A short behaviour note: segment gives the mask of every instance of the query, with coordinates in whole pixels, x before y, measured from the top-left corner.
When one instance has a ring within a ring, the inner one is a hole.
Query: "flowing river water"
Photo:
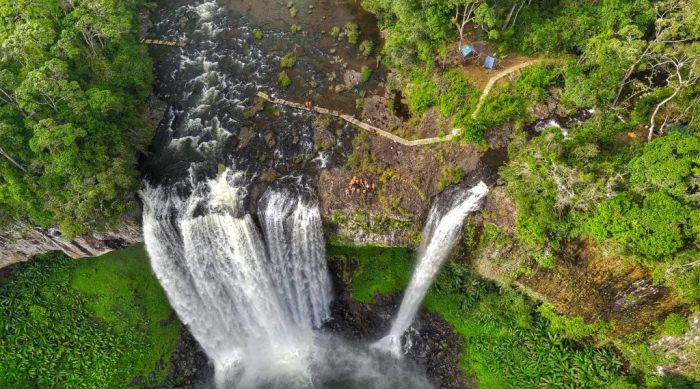
[[[312,115],[283,108],[265,109],[257,115],[249,115],[256,90],[269,90],[295,100],[310,97],[352,113],[355,100],[330,92],[329,62],[339,63],[337,55],[345,55],[344,66],[357,67],[372,60],[358,59],[357,49],[339,45],[324,31],[352,19],[362,26],[363,32],[378,41],[374,20],[350,3],[296,1],[303,33],[289,33],[289,9],[276,1],[231,1],[199,0],[170,2],[155,13],[149,34],[157,38],[188,42],[185,48],[155,48],[157,96],[169,105],[154,139],[151,157],[143,163],[145,179],[141,195],[144,205],[144,237],[154,272],[162,284],[174,309],[213,363],[215,373],[211,385],[221,388],[426,388],[432,386],[421,368],[366,346],[349,343],[320,328],[329,317],[333,292],[327,265],[319,206],[315,193],[316,171],[344,160],[355,129],[335,123],[339,141],[331,148],[319,153],[313,145]],[[296,83],[315,87],[295,87],[283,92],[276,84],[280,57],[290,51],[300,58],[290,75]],[[370,82],[361,88],[378,88]],[[256,39],[258,29],[265,38]]]

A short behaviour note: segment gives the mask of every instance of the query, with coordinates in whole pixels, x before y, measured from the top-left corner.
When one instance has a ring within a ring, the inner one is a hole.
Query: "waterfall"
[[[255,387],[259,378],[274,381],[283,376],[284,383],[297,382],[299,387],[311,386],[300,384],[308,381],[309,354],[313,344],[312,330],[328,318],[331,289],[326,263],[320,216],[317,206],[308,204],[290,192],[270,191],[261,202],[261,218],[267,245],[253,219],[243,208],[244,188],[236,183],[242,176],[227,171],[218,178],[198,187],[185,200],[175,190],[147,187],[141,192],[144,203],[144,237],[154,272],[163,286],[173,307],[214,363],[217,383],[222,387],[234,381],[241,387]]]
[[[264,234],[269,247],[271,268],[270,272],[276,286],[280,298],[297,325],[309,327],[319,327],[330,315],[329,308],[331,291],[329,278],[326,270],[325,245],[319,209],[305,204],[300,198],[290,195],[288,191],[268,190],[261,200],[259,206],[259,212]]]
[[[424,297],[443,263],[456,243],[467,215],[477,210],[488,191],[487,186],[481,181],[479,184],[467,191],[460,191],[451,195],[447,200],[447,212],[443,211],[443,201],[436,201],[431,208],[422,235],[422,241],[417,264],[408,287],[405,292],[398,314],[393,323],[389,334],[373,345],[376,348],[388,351],[397,356],[401,356],[401,338],[405,331],[410,327]]]

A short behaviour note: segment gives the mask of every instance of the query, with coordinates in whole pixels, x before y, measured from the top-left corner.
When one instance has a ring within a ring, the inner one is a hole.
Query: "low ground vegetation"
[[[130,387],[136,378],[142,386],[156,386],[162,384],[170,364],[170,357],[176,347],[182,328],[169,305],[165,295],[152,273],[142,245],[96,258],[73,260],[60,253],[49,253],[15,266],[0,284],[0,388],[60,387]]]

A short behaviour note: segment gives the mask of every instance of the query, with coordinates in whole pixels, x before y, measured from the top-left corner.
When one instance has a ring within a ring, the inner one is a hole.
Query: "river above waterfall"
[[[195,181],[214,177],[221,166],[235,166],[260,181],[272,181],[272,177],[293,177],[297,179],[318,169],[344,163],[354,129],[342,123],[330,123],[329,131],[339,134],[336,142],[321,153],[314,148],[312,123],[314,116],[279,107],[262,107],[255,100],[256,91],[263,90],[294,101],[309,99],[322,103],[326,107],[354,114],[356,94],[373,93],[379,86],[380,75],[365,83],[354,85],[345,93],[336,93],[334,87],[345,84],[343,80],[347,71],[359,71],[362,66],[371,66],[378,74],[382,72],[374,58],[364,59],[356,45],[334,39],[328,32],[332,26],[352,21],[361,26],[363,38],[380,41],[373,17],[353,4],[322,2],[297,2],[298,15],[292,20],[287,6],[275,1],[232,1],[223,3],[208,1],[167,3],[154,12],[151,18],[155,21],[149,32],[149,36],[186,42],[185,48],[156,47],[152,49],[155,60],[157,96],[168,105],[165,119],[159,124],[152,148],[153,155],[143,164],[144,175],[153,183]],[[289,88],[278,87],[277,76],[281,72],[280,59],[291,52],[296,59],[296,66],[285,70],[293,82]],[[295,33],[290,32],[290,24],[298,24],[302,29]],[[262,39],[256,39],[256,34],[262,34]]]

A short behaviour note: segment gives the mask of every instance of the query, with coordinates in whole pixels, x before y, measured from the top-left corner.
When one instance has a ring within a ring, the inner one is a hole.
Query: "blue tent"
[[[474,51],[473,47],[469,45],[466,45],[461,48],[461,52],[463,57],[467,57],[469,55],[474,52]]]
[[[487,56],[484,62],[484,67],[488,69],[493,69],[493,68],[495,64],[495,58],[490,56]]]

